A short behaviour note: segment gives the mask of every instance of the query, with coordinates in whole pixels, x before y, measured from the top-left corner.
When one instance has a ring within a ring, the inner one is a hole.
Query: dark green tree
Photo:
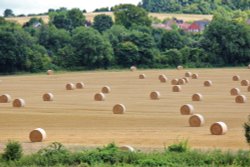
[[[104,14],[102,14],[95,16],[94,19],[93,27],[100,32],[102,32],[112,27],[113,23],[112,17]]]
[[[181,35],[180,34],[178,30],[173,30],[171,31],[165,31],[165,32],[162,37],[161,42],[161,50],[164,51],[170,49],[179,49],[183,47],[184,47],[184,37]]]
[[[11,17],[15,16],[12,10],[10,9],[5,9],[4,13],[4,17]]]

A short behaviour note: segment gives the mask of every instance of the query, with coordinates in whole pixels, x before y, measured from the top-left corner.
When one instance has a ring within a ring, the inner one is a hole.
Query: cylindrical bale
[[[20,99],[15,99],[12,104],[14,108],[15,107],[24,107],[25,106],[25,102],[24,99],[18,98]]]
[[[182,78],[184,79],[186,83],[189,83],[189,78],[187,77]]]
[[[185,75],[185,77],[192,77],[192,73],[190,72],[186,72]]]
[[[192,99],[192,101],[202,101],[203,100],[203,96],[199,93],[195,93],[197,94],[193,94]]]
[[[175,92],[181,92],[181,88],[182,89],[180,85],[175,85],[172,87],[172,91]]]
[[[241,86],[249,86],[249,82],[250,84],[249,80],[242,80],[241,82]]]
[[[250,69],[250,63],[248,66],[248,69]]]
[[[238,75],[236,75],[232,77],[232,80],[235,81],[239,81],[240,80],[240,76]]]
[[[79,89],[83,89],[85,86],[86,85],[82,82],[78,82],[77,84],[76,82],[76,88]]]
[[[174,78],[176,79],[172,79],[171,84],[173,85],[177,85],[178,83],[178,79]]]
[[[250,92],[250,87],[249,85],[247,91]]]
[[[181,115],[192,115],[194,111],[194,109],[193,105],[189,104],[184,104],[186,105],[181,106],[180,111]]]
[[[184,69],[183,66],[179,65],[180,66],[177,66],[178,71],[179,70],[183,70]]]
[[[155,100],[159,100],[160,98],[160,92],[158,91],[154,91],[150,93],[150,99]]]
[[[41,142],[45,140],[47,136],[45,130],[41,128],[37,128],[37,129],[32,130],[29,135],[29,138],[31,142]]]
[[[239,95],[235,97],[235,102],[238,103],[246,103],[247,99],[248,98],[244,95]]]
[[[67,83],[66,86],[66,90],[74,90],[75,89],[75,85],[72,83]]]
[[[167,82],[168,78],[163,74],[161,74],[160,76],[159,74],[158,80],[159,78],[160,82],[164,83]]]
[[[116,114],[124,114],[126,111],[126,107],[122,104],[116,104],[113,108],[113,113]]]
[[[106,98],[104,93],[96,93],[94,97],[94,100],[97,101],[104,101],[105,99]]]
[[[135,152],[135,150],[132,146],[126,145],[122,145],[124,146],[120,146],[119,148],[121,151],[134,152]]]
[[[130,69],[130,71],[136,71],[137,69],[137,67],[135,66],[131,66]]]
[[[0,103],[10,103],[11,101],[11,96],[8,94],[4,94],[0,96]]]
[[[102,88],[101,92],[107,94],[111,92],[111,88],[109,86],[106,86],[102,87]]]
[[[206,80],[208,81],[204,81],[204,86],[207,87],[211,87],[212,85],[212,81],[210,80]]]
[[[186,84],[186,80],[184,79],[179,79],[178,81],[178,85],[185,85]]]
[[[53,101],[54,97],[52,93],[45,93],[43,96],[43,101]]]
[[[240,89],[238,88],[233,88],[230,90],[230,94],[233,96],[240,95]]]
[[[199,127],[204,125],[205,121],[204,117],[200,114],[195,114],[191,116],[190,115],[189,121],[189,125],[192,127]]]
[[[223,122],[215,122],[217,123],[213,123],[210,127],[210,131],[212,135],[222,135],[226,134],[226,133],[228,129],[227,125]]]
[[[199,75],[197,74],[192,74],[192,79],[198,79]]]
[[[54,71],[52,70],[47,70],[47,75],[53,75],[54,73]]]
[[[139,77],[139,79],[145,79],[146,77],[146,75],[144,74],[140,74]]]

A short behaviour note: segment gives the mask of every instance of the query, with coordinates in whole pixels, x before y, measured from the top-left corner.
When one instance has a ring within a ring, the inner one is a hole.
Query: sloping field
[[[243,123],[247,121],[247,117],[250,113],[250,104],[249,100],[243,104],[238,104],[234,102],[235,97],[230,95],[230,89],[234,87],[240,88],[241,92],[250,100],[250,92],[247,92],[247,87],[240,86],[240,81],[232,81],[232,76],[237,74],[243,79],[250,79],[250,69],[190,69],[189,71],[200,74],[198,80],[190,79],[190,83],[182,86],[182,92],[172,92],[171,79],[184,77],[184,73],[188,70],[139,70],[134,72],[128,71],[113,71],[105,72],[101,71],[93,72],[78,72],[59,74],[49,76],[44,74],[23,76],[4,76],[0,77],[0,94],[7,93],[11,95],[12,99],[22,97],[26,102],[26,106],[22,108],[13,108],[11,103],[4,104],[0,102],[0,151],[3,147],[3,144],[10,140],[17,140],[21,142],[31,149],[41,144],[30,143],[28,137],[30,131],[38,127],[44,128],[48,137],[44,143],[46,144],[57,141],[67,145],[96,146],[101,146],[112,142],[131,145],[137,148],[151,148],[160,149],[182,139],[188,139],[189,143],[192,147],[205,149],[210,148],[233,149],[241,149],[248,148],[244,136]],[[188,103],[194,105],[195,112],[203,115],[206,121],[204,127],[189,127],[188,120],[189,116],[180,115],[180,107]],[[211,135],[209,129],[210,125],[218,121],[223,121],[228,125],[229,131],[224,135]],[[100,92],[103,85],[109,85],[112,89],[110,94],[107,94],[105,101],[94,101],[94,94]],[[117,115],[112,113],[112,107],[118,103],[123,103],[127,109],[126,113],[122,115]],[[65,85],[69,82],[76,83],[81,81],[85,83],[85,89],[66,90]],[[42,95],[47,92],[54,93],[54,101],[50,102],[46,102],[42,101]],[[150,91],[158,90],[161,94],[160,100],[150,100],[149,96]],[[204,96],[204,100],[199,102],[192,102],[191,95],[198,92]],[[158,74],[165,74],[169,79],[167,83],[161,83],[158,79]],[[213,87],[204,87],[203,82],[209,79],[213,81]],[[146,74],[146,79],[138,79],[138,75],[142,73]]]

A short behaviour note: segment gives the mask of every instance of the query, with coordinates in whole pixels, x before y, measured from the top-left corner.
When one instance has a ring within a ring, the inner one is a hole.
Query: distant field
[[[248,92],[246,86],[240,86],[240,81],[232,81],[232,76],[237,74],[243,79],[250,80],[249,69],[244,69],[235,68],[231,69],[188,69],[193,73],[199,73],[199,79],[190,79],[190,83],[182,86],[182,92],[172,92],[171,79],[184,77],[185,70],[139,70],[134,72],[126,71],[111,71],[81,72],[61,73],[49,76],[45,75],[11,76],[0,76],[0,91],[2,94],[7,93],[11,95],[13,99],[19,97],[25,99],[27,105],[23,108],[13,108],[11,103],[4,104],[0,102],[0,152],[2,151],[6,142],[10,139],[19,141],[25,145],[26,149],[33,149],[41,145],[40,143],[30,143],[28,137],[30,131],[35,128],[40,127],[45,129],[48,136],[43,145],[56,141],[69,145],[94,146],[101,146],[113,142],[119,145],[124,144],[132,145],[136,148],[150,148],[163,149],[164,145],[168,146],[178,140],[187,139],[192,147],[206,149],[216,148],[227,149],[245,149],[249,148],[244,137],[243,123],[246,122],[249,114],[250,102],[239,104],[235,103],[235,97],[230,95],[230,89],[237,86],[247,98],[250,99],[250,92]],[[202,114],[205,119],[205,125],[201,127],[190,127],[188,123],[189,115],[180,115],[180,107],[188,103],[193,105],[196,113]],[[209,129],[211,124],[218,121],[223,121],[227,124],[229,129],[227,134],[219,136],[211,135]],[[100,92],[103,85],[109,85],[111,88],[111,93],[106,95],[106,101],[94,101],[94,94]],[[81,81],[85,83],[85,88],[71,91],[65,90],[65,84],[69,82],[76,83]],[[112,107],[118,103],[123,103],[127,108],[126,114],[121,115],[116,115],[112,113]],[[54,94],[54,101],[50,102],[42,102],[42,95],[46,92],[50,92]],[[149,96],[150,92],[156,90],[162,94],[160,100],[150,100]],[[204,100],[200,102],[192,102],[191,95],[198,92],[204,96]],[[167,83],[160,83],[158,79],[158,74],[165,74],[168,78]],[[203,81],[210,79],[213,83],[213,87],[203,87]],[[138,75],[144,73],[147,79],[138,79]]]
[[[163,20],[167,18],[173,18],[173,17],[184,20],[185,21],[192,21],[205,19],[210,20],[212,19],[212,15],[205,15],[187,14],[172,14],[154,13],[150,13],[149,15],[153,17],[157,17],[158,19]],[[86,13],[85,15],[87,20],[92,21],[93,21],[94,17],[97,15],[101,14],[105,14],[110,15],[113,19],[114,17],[114,16],[112,12],[103,12],[101,13]],[[14,17],[16,18],[7,18],[7,20],[13,21],[18,23],[22,25],[29,20],[29,19],[33,17]],[[47,24],[48,22],[48,16],[36,16],[38,18],[42,18]]]

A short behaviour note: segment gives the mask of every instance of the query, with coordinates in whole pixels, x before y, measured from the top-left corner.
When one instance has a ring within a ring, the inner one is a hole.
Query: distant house
[[[188,29],[188,32],[201,32],[202,30],[200,26],[194,22],[194,23],[191,24]]]
[[[171,30],[173,29],[169,26],[165,24],[152,24],[152,27],[155,28],[161,28],[167,30]]]
[[[207,27],[210,22],[209,20],[201,20],[193,22],[198,25],[200,28],[202,32],[206,27]]]
[[[250,25],[250,19],[248,19],[247,22],[248,25]]]
[[[191,24],[187,23],[183,22],[185,23],[178,24],[178,28],[184,30],[184,31],[188,31],[189,28]]]
[[[35,22],[35,24],[34,22],[32,26],[34,27],[32,28],[38,28],[42,26],[43,25],[39,22]]]

